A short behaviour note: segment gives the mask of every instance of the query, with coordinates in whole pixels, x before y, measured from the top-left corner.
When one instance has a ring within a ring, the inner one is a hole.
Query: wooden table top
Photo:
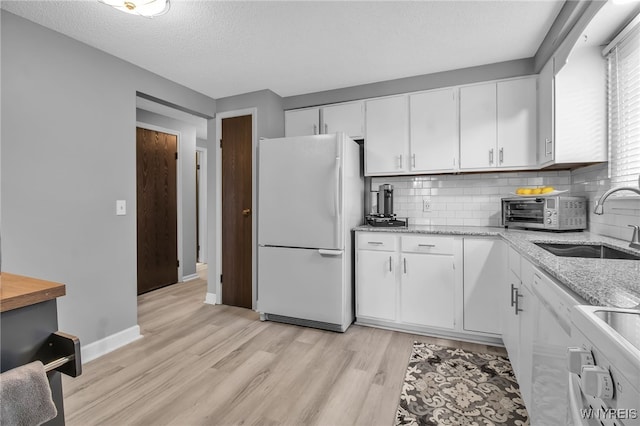
[[[3,272],[0,275],[0,312],[3,312],[31,305],[66,295],[66,290],[64,284]]]

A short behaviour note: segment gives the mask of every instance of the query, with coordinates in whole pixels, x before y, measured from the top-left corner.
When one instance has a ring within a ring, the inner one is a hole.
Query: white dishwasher
[[[538,321],[534,328],[534,339],[533,343],[531,407],[528,407],[532,425],[553,425],[568,424],[569,415],[568,408],[569,403],[568,394],[567,349],[570,343],[571,329],[571,313],[572,307],[580,302],[535,268],[532,289],[539,301],[539,308]]]
[[[640,426],[640,310],[612,308],[592,306],[575,306],[572,312],[572,334],[568,368],[571,374],[568,382],[570,393],[570,411],[573,416],[572,425],[623,426]]]

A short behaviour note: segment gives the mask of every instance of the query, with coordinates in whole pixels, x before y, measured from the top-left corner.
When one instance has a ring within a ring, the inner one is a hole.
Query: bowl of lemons
[[[561,193],[568,192],[566,190],[562,191],[557,190],[552,186],[543,186],[537,187],[532,188],[528,187],[521,187],[516,189],[513,195],[524,196],[547,196],[556,195]]]

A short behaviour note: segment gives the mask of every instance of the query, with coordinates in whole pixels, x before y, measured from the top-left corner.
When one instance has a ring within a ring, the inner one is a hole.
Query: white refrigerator
[[[258,250],[257,307],[262,319],[289,323],[336,331],[344,332],[354,320],[353,239],[351,229],[361,224],[363,215],[363,182],[360,163],[360,149],[357,143],[341,133],[333,134],[259,140],[258,148]]]

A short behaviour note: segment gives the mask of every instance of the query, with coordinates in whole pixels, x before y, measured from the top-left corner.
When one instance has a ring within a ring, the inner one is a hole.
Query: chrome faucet
[[[603,206],[606,199],[612,194],[619,191],[626,190],[634,192],[640,195],[640,174],[638,180],[638,188],[630,187],[621,187],[613,188],[607,191],[596,201],[596,205],[594,210],[594,214],[601,215],[604,213]],[[629,247],[636,249],[640,249],[640,226],[636,225],[627,225],[634,229],[632,237],[630,242]]]
[[[638,249],[640,250],[640,226],[636,225],[631,225],[631,224],[627,226],[634,228],[632,229],[634,229],[631,241],[630,242],[629,247],[633,248]]]
[[[626,190],[634,192],[640,195],[640,174],[638,180],[638,188],[630,187],[621,187],[613,188],[607,191],[597,200],[595,205],[594,214],[601,215],[604,213],[603,206],[606,199],[612,194],[619,191]]]

